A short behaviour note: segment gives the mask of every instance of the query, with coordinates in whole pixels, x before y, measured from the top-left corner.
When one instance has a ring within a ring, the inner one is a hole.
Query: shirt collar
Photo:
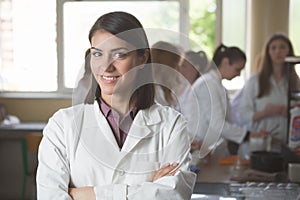
[[[99,106],[101,111],[106,118],[109,116],[113,109],[107,104],[104,101],[100,96],[99,98],[97,98],[98,103],[99,101]],[[133,121],[133,119],[134,119],[138,111],[138,109],[134,107],[134,108],[129,111],[125,116],[129,115]]]
[[[212,77],[216,80],[219,80],[217,81],[222,82],[222,78],[220,73],[218,69],[211,69],[211,71],[209,72],[211,76]]]

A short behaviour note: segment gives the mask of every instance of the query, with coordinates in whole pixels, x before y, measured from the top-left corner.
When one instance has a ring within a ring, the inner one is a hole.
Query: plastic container
[[[288,177],[291,182],[299,182],[300,184],[300,164],[298,163],[289,163],[288,166]]]
[[[290,121],[289,138],[288,145],[290,148],[294,148],[300,145],[300,107],[296,107],[290,110],[291,116]]]

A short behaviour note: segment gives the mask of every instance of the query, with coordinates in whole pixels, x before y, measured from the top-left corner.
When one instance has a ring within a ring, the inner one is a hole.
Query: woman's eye
[[[102,53],[100,52],[94,52],[91,54],[95,57],[98,57],[102,55]]]
[[[123,58],[127,56],[127,53],[123,53],[119,52],[117,54],[116,52],[113,56],[114,60],[115,59]]]

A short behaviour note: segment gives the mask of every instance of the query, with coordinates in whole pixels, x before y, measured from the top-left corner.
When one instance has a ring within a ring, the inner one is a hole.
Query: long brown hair
[[[257,98],[260,98],[270,93],[271,85],[270,77],[273,71],[272,63],[271,58],[269,52],[270,45],[273,41],[277,40],[281,40],[285,42],[288,46],[289,48],[289,52],[287,56],[294,56],[293,46],[292,46],[291,42],[288,37],[283,34],[279,33],[276,33],[271,36],[265,45],[265,46],[262,53],[258,68],[259,72],[258,71],[259,79],[259,90]],[[293,66],[290,70],[290,77],[291,89],[296,91],[297,87],[297,83],[299,79],[294,69],[294,67]],[[282,68],[282,73],[286,78],[287,76],[288,70],[288,66]]]
[[[110,33],[131,44],[137,48],[138,55],[143,55],[150,51],[148,40],[145,32],[142,25],[137,18],[130,14],[125,12],[112,12],[104,15],[97,19],[97,20],[90,30],[89,34],[89,38],[90,44],[92,38],[95,33],[100,30],[104,30]],[[154,104],[154,96],[155,94],[154,89],[154,85],[152,79],[151,67],[147,66],[151,64],[151,56],[149,55],[145,68],[151,72],[146,74],[143,72],[137,73],[137,77],[144,80],[147,79],[147,83],[136,89],[130,99],[129,106],[131,107],[135,107],[138,109],[144,109],[148,108]],[[98,98],[101,96],[101,90],[98,84],[95,94],[95,97]],[[130,34],[119,34],[128,32],[129,30]],[[93,81],[96,85],[95,81]]]
[[[151,50],[152,62],[161,65],[153,65],[156,67],[161,67],[159,66],[164,65],[172,68],[176,70],[179,70],[179,66],[182,60],[182,53],[178,47],[168,42],[163,41],[159,41],[152,45]],[[166,100],[170,105],[174,105],[176,103],[176,99],[172,96],[172,92],[169,88],[165,86],[161,86],[162,89],[164,93],[164,96]],[[174,77],[166,77],[166,81],[168,80],[169,82],[177,84],[176,83]],[[155,67],[154,72],[155,72],[156,68]]]

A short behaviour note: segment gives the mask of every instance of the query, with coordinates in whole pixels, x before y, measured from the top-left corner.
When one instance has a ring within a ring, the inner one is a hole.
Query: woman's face
[[[231,80],[237,76],[240,76],[240,74],[245,65],[246,62],[244,60],[240,60],[238,61],[231,63],[233,64],[228,64],[224,71],[223,79],[224,78],[228,80]]]
[[[179,70],[181,73],[190,83],[191,84],[198,78],[199,74],[199,73],[195,67],[196,66],[193,66],[190,62],[185,59],[184,60],[179,68]]]
[[[148,54],[143,56],[138,56],[137,52],[133,46],[110,33],[102,30],[98,30],[100,31],[95,32],[91,40],[91,66],[92,72],[99,85],[101,89],[101,97],[109,102],[107,98],[110,98],[113,92],[118,81],[130,70],[135,67],[146,63],[148,58]]]
[[[268,51],[273,65],[280,65],[284,64],[285,60],[285,58],[288,54],[290,50],[288,44],[282,40],[280,39],[276,39],[278,40],[275,40],[270,43]]]

